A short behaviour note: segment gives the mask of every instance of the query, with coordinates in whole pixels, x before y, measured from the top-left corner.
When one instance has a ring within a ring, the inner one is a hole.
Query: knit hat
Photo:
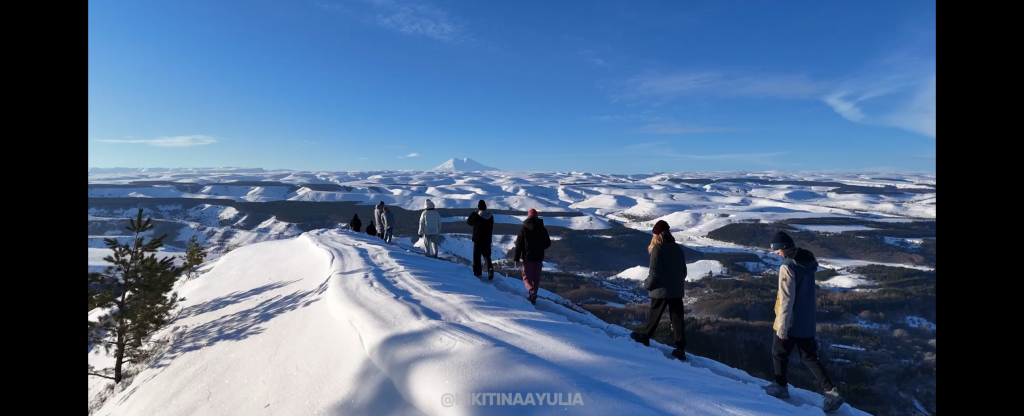
[[[667,222],[663,220],[659,220],[655,225],[652,232],[655,235],[661,234],[662,232],[670,230],[670,226]]]
[[[785,249],[790,249],[795,247],[794,240],[787,234],[779,230],[773,238],[770,246],[772,250]]]
[[[535,217],[537,216],[537,212],[535,209],[531,208],[528,212],[528,217]]]
[[[478,205],[478,210],[483,211],[487,210],[487,208],[486,204],[484,200],[479,200]]]

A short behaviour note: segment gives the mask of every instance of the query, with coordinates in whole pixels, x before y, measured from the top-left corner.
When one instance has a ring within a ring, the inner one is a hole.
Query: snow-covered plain
[[[449,168],[429,171],[312,172],[233,168],[187,169],[89,169],[89,197],[186,198],[225,198],[247,204],[282,200],[323,202],[350,201],[371,206],[380,201],[409,210],[420,210],[429,198],[440,208],[475,208],[478,200],[485,199],[491,209],[523,211],[537,209],[548,225],[580,230],[602,230],[621,225],[648,233],[659,219],[667,221],[678,242],[697,249],[733,249],[761,254],[766,252],[706,238],[709,232],[732,223],[807,218],[851,218],[879,222],[935,219],[935,174],[887,174],[828,172],[726,172],[619,175],[578,172],[523,172],[488,170],[465,171],[462,159],[452,159]],[[175,220],[188,222],[190,230],[182,230],[175,246],[181,246],[185,235],[199,234],[200,241],[212,241],[224,247],[299,235],[295,227],[272,218],[255,229],[224,231],[223,226],[243,223],[249,218],[232,207],[204,205]],[[838,185],[865,187],[860,189],[914,190],[920,193],[837,193]],[[806,225],[805,229],[838,232],[868,228],[854,225]],[[135,216],[133,210],[90,209],[90,216],[111,217]],[[523,220],[523,215],[495,215],[497,223],[515,224]],[[822,259],[822,263],[849,266],[869,263],[854,260]],[[573,212],[578,216],[547,216],[547,214]],[[464,221],[464,217],[454,216],[443,221]],[[887,239],[891,243],[912,244],[903,240]],[[751,263],[752,271],[764,268]]]
[[[598,216],[589,215],[566,217],[551,217],[543,218],[545,226],[557,226],[566,228],[583,230],[590,229],[606,229],[610,227],[607,221]],[[512,215],[494,214],[495,223],[514,224],[520,224],[528,217],[525,215],[520,215],[514,216]],[[452,217],[446,217],[441,220],[444,222],[466,222],[467,216],[454,216]]]
[[[95,247],[94,239],[90,238],[90,246],[88,249],[88,272],[102,272],[111,264],[102,259],[105,257],[114,253],[108,248],[104,245],[99,248]],[[176,265],[180,266],[184,262],[181,258],[185,253],[183,252],[169,251],[162,249],[155,254],[159,259],[171,257]],[[102,243],[102,239],[98,240]]]
[[[595,219],[615,219],[629,226],[646,229],[659,219],[667,220],[675,231],[699,236],[728,223],[754,219],[769,221],[785,218],[822,217],[849,217],[859,213],[881,217],[935,219],[935,175],[916,174],[823,173],[805,172],[731,172],[618,175],[576,172],[440,171],[299,172],[295,170],[226,169],[89,169],[89,183],[127,185],[135,181],[167,181],[197,184],[187,193],[171,185],[156,185],[148,187],[89,188],[89,197],[148,197],[227,198],[242,202],[285,200],[329,201],[356,201],[372,205],[381,200],[388,204],[415,210],[422,209],[425,200],[429,198],[440,208],[475,208],[477,200],[485,199],[491,209],[554,211],[576,211],[596,215]],[[735,178],[780,181],[813,181],[858,186],[880,187],[890,185],[900,188],[922,190],[926,193],[867,194],[830,192],[836,186],[827,186],[733,182],[717,182],[703,187],[686,181]],[[229,183],[246,181],[237,186]]]
[[[725,269],[720,261],[714,260],[697,260],[699,261],[687,264],[687,281],[696,281],[709,276],[709,272],[712,276],[725,274]],[[616,275],[612,278],[619,278],[643,281],[648,277],[649,272],[649,268],[645,266],[635,266]]]
[[[820,286],[840,288],[854,288],[856,287],[874,284],[874,282],[866,279],[862,276],[846,272],[840,272],[840,275],[834,276],[824,281],[818,282]]]
[[[536,308],[527,302],[521,280],[499,276],[489,283],[467,276],[466,266],[429,258],[367,235],[335,230],[317,230],[295,238],[257,243],[234,250],[208,265],[209,272],[180,286],[179,293],[186,297],[180,318],[159,336],[172,341],[166,350],[109,396],[95,415],[300,415],[323,414],[366,415],[467,415],[471,414],[702,415],[820,415],[821,395],[791,387],[793,398],[785,402],[766,395],[759,386],[768,383],[710,360],[690,355],[687,363],[667,359],[669,348],[653,341],[651,349],[628,340],[628,331],[545,299],[553,295],[543,289]],[[516,405],[450,405],[448,398],[477,393],[499,393],[493,400],[513,399]],[[90,399],[103,391],[102,384],[90,380]],[[844,405],[839,415],[866,414]],[[519,404],[527,394],[533,395],[533,404]],[[90,354],[90,363],[98,364],[101,357]]]

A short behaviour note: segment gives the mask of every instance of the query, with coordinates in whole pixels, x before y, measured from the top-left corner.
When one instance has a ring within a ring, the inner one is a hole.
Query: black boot
[[[488,280],[493,280],[494,276],[494,272],[493,269],[489,269],[488,272]]]
[[[685,351],[678,349],[674,349],[671,353],[672,356],[682,361],[686,361]]]
[[[636,332],[632,332],[629,337],[636,342],[637,342],[649,347],[650,346],[649,342],[649,338],[647,338],[640,334]]]

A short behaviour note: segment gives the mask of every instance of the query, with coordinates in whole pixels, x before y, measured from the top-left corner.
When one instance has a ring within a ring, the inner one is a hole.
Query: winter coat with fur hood
[[[419,223],[418,235],[436,235],[441,233],[441,216],[435,209],[432,201],[428,199],[425,203],[425,210],[422,212]]]
[[[384,228],[383,223],[383,209],[385,204],[383,202],[379,202],[375,207],[374,212],[373,224],[378,233],[383,232]]]

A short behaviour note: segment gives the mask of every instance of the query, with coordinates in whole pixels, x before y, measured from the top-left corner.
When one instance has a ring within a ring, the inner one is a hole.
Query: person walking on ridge
[[[794,349],[799,349],[801,359],[814,376],[824,392],[822,409],[826,412],[836,412],[845,401],[833,384],[817,354],[818,346],[816,340],[816,287],[814,275],[818,268],[818,263],[813,253],[807,250],[796,246],[793,239],[785,232],[779,231],[772,240],[770,248],[784,260],[779,269],[778,291],[775,307],[776,316],[773,327],[775,331],[772,350],[774,367],[775,381],[764,387],[767,394],[782,399],[789,399],[787,374],[789,358]]]
[[[538,294],[545,250],[551,246],[550,236],[542,220],[535,209],[531,208],[528,212],[527,218],[523,223],[515,242],[514,267],[519,268],[519,260],[523,260],[522,275],[525,287],[528,292],[528,300],[535,305]]]
[[[383,235],[384,241],[389,244],[391,243],[393,232],[393,230],[395,223],[394,215],[386,205],[383,209],[383,215],[382,215],[384,227],[385,227]]]
[[[659,219],[652,231],[652,239],[648,247],[649,257],[649,274],[643,283],[643,287],[648,290],[651,303],[647,323],[642,332],[634,332],[630,334],[631,339],[649,347],[649,341],[655,332],[666,309],[668,309],[674,337],[674,348],[670,355],[680,360],[686,361],[685,350],[686,345],[683,296],[684,298],[684,284],[687,273],[684,251],[671,234],[669,224]]]
[[[425,254],[427,257],[438,258],[438,238],[441,231],[441,217],[439,212],[435,210],[434,204],[429,198],[425,202],[425,208],[422,212],[419,222],[418,234],[423,240]]]
[[[493,281],[494,273],[491,256],[492,235],[494,222],[494,218],[487,209],[486,204],[484,200],[479,200],[478,205],[478,211],[470,214],[467,220],[467,224],[473,227],[472,241],[473,243],[473,257],[472,266],[473,274],[479,279],[482,275],[482,268],[481,256],[486,261],[488,278]]]
[[[376,237],[383,239],[384,237],[384,233],[383,214],[385,205],[384,201],[379,201],[374,210],[374,218],[373,220],[376,231]]]
[[[354,214],[353,218],[350,220],[349,225],[350,229],[355,232],[360,232],[361,228],[361,221],[358,216],[358,214]]]

